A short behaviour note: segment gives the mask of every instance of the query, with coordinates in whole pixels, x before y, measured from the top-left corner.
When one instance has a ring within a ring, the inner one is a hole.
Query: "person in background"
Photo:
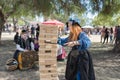
[[[32,25],[31,30],[31,38],[35,38],[35,30],[34,25]]]
[[[115,26],[113,33],[114,35],[112,42],[113,43],[117,44],[116,43],[116,39],[117,31],[118,26]]]
[[[109,31],[108,31],[108,28],[105,29],[105,36],[104,37],[103,45],[105,42],[106,41],[106,43],[108,43],[108,38],[109,38]],[[107,40],[107,41],[106,41]]]
[[[17,45],[19,38],[20,37],[18,32],[17,31],[14,37],[14,41]]]
[[[110,28],[110,42],[114,41],[113,40],[113,28]]]
[[[67,63],[66,68],[65,76],[66,80],[95,80],[95,76],[93,67],[92,58],[88,50],[88,49],[90,46],[91,42],[89,38],[87,36],[82,30],[80,25],[80,21],[79,23],[78,19],[74,19],[76,20],[72,20],[72,25],[69,26],[70,33],[69,37],[65,38],[60,38],[58,39],[58,43],[64,46],[68,46],[71,47],[71,50],[69,54],[68,55]]]
[[[68,22],[66,22],[65,31],[65,35],[67,35],[69,30],[68,26]]]
[[[10,35],[12,31],[12,25],[10,23],[8,26],[8,31]]]
[[[38,39],[40,31],[40,27],[38,23],[37,25],[36,32],[36,38]]]
[[[18,60],[18,56],[20,52],[24,52],[32,50],[34,50],[34,44],[29,37],[28,38],[27,31],[26,30],[22,30],[20,37],[20,38],[16,44],[16,50],[13,56],[14,59]]]
[[[117,27],[116,35],[116,39],[115,44],[120,44],[120,26]]]
[[[105,35],[105,29],[106,29],[104,25],[101,31],[101,41],[100,41],[102,44],[102,39],[104,39]]]

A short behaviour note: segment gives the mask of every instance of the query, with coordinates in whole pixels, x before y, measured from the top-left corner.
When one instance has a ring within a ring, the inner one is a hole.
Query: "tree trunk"
[[[17,19],[16,20],[14,16],[13,19],[13,23],[14,31],[16,31],[16,27],[18,27],[16,25],[18,20]]]
[[[0,43],[1,45],[1,41],[2,33],[2,27],[4,26],[4,22],[3,22],[1,23],[0,24]]]
[[[1,44],[2,28],[0,27],[0,44]],[[1,25],[0,25],[1,26]]]
[[[5,22],[5,18],[3,12],[2,14],[2,10],[0,10],[0,45],[1,43],[2,30],[3,27]]]

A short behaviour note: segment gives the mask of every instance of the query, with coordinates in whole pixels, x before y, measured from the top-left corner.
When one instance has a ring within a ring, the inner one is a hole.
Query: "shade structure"
[[[91,28],[91,29],[95,27],[89,26],[84,26],[81,28]]]
[[[64,23],[61,22],[57,20],[47,20],[49,21],[42,22],[42,24],[51,25],[53,25],[64,26]]]

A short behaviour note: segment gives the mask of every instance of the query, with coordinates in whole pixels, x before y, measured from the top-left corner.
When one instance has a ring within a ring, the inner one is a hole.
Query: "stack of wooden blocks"
[[[40,74],[40,80],[58,80],[57,65],[57,58],[56,60],[57,56],[56,58],[57,54],[57,46],[58,32],[58,28],[57,26],[47,25],[41,25],[40,28],[39,43],[40,46],[39,51],[39,58]]]

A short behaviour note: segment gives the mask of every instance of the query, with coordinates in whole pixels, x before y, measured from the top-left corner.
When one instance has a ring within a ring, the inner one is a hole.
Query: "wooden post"
[[[40,46],[39,51],[39,58],[40,74],[40,80],[58,80],[57,65],[57,46],[58,32],[58,28],[57,26],[47,25],[41,25],[40,28],[39,43]]]

